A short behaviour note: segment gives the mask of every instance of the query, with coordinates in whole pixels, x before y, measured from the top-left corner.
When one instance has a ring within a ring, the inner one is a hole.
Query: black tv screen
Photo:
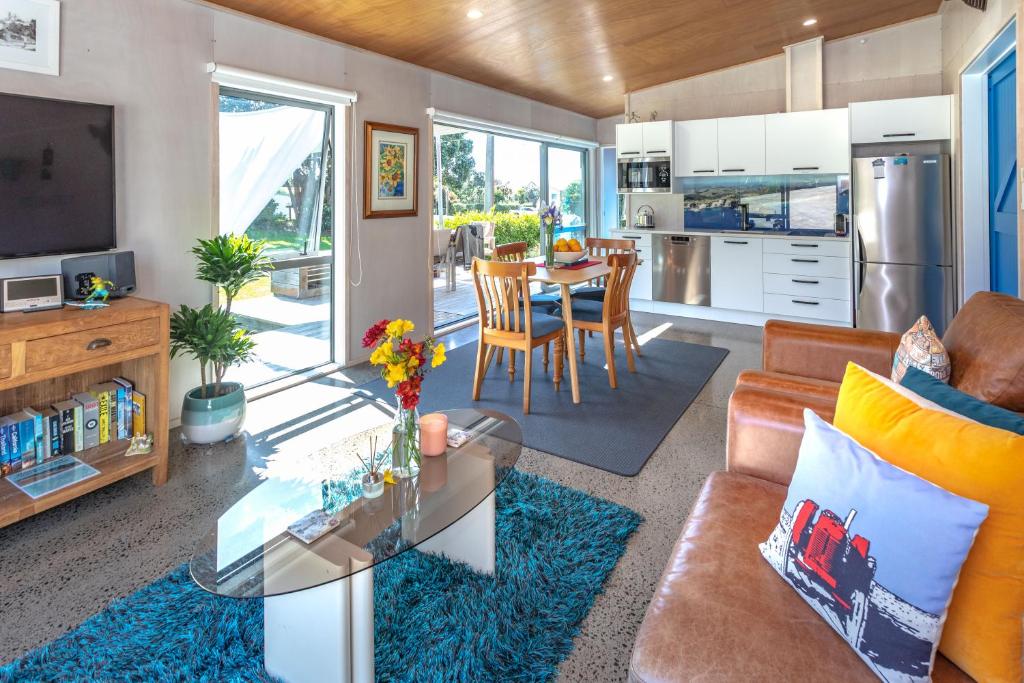
[[[107,250],[116,247],[115,194],[113,139],[113,107],[6,94],[0,94],[0,258],[7,258]]]

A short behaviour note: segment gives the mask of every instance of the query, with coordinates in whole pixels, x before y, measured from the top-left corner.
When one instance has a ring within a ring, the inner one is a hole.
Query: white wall
[[[939,11],[942,22],[941,27],[942,70],[943,90],[946,94],[959,92],[959,77],[961,72],[998,33],[1010,20],[1016,12],[1018,0],[989,0],[985,13],[971,8],[960,2],[943,2]]]
[[[359,92],[359,103],[355,106],[358,165],[361,169],[363,120],[373,120],[420,128],[419,217],[359,221],[364,273],[360,286],[351,288],[347,338],[353,357],[360,357],[359,341],[365,327],[380,317],[409,317],[425,330],[430,318],[426,253],[429,245],[430,172],[426,109],[433,107],[584,139],[595,139],[596,127],[593,119],[250,18],[181,0],[62,0],[62,76],[52,77],[0,69],[0,91],[115,105],[118,191],[118,245],[136,252],[139,295],[172,303],[196,305],[210,301],[213,292],[193,278],[194,266],[189,250],[196,238],[210,235],[213,216],[212,192],[214,151],[211,144],[217,109],[205,65],[211,61]],[[180,396],[199,380],[192,364],[184,361],[171,364],[171,418],[178,417]],[[0,262],[0,276],[59,271],[59,256]],[[361,197],[361,176],[352,191]],[[350,263],[350,273],[358,276],[358,267]]]

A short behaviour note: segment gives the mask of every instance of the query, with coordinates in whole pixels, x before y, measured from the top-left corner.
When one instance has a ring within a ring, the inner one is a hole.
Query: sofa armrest
[[[758,387],[738,386],[730,398],[728,410],[727,451],[727,469],[788,486],[795,466],[804,430],[803,410],[808,407],[831,424],[834,417],[835,401],[828,398],[786,393]]]
[[[893,357],[900,340],[900,334],[867,330],[770,320],[765,324],[763,346],[763,369],[770,372],[776,372],[841,383],[847,362],[852,361],[873,372],[886,376],[891,373]]]

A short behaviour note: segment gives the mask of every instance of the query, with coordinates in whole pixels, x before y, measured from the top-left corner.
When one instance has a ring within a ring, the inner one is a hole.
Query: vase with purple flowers
[[[554,255],[555,237],[556,230],[561,225],[562,215],[557,205],[548,205],[540,215],[541,231],[541,245],[545,266],[550,267],[554,265],[555,261]]]

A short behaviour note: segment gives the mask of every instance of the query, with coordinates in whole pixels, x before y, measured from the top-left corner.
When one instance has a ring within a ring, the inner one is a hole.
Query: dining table
[[[571,287],[610,275],[612,268],[607,265],[605,256],[590,256],[589,261],[598,262],[581,268],[557,267],[546,267],[542,259],[535,260],[537,267],[536,274],[529,278],[531,282],[558,286],[560,290],[561,308],[566,331],[566,342],[573,404],[579,404],[581,401],[578,377],[576,339],[573,333],[573,323],[571,299]]]

